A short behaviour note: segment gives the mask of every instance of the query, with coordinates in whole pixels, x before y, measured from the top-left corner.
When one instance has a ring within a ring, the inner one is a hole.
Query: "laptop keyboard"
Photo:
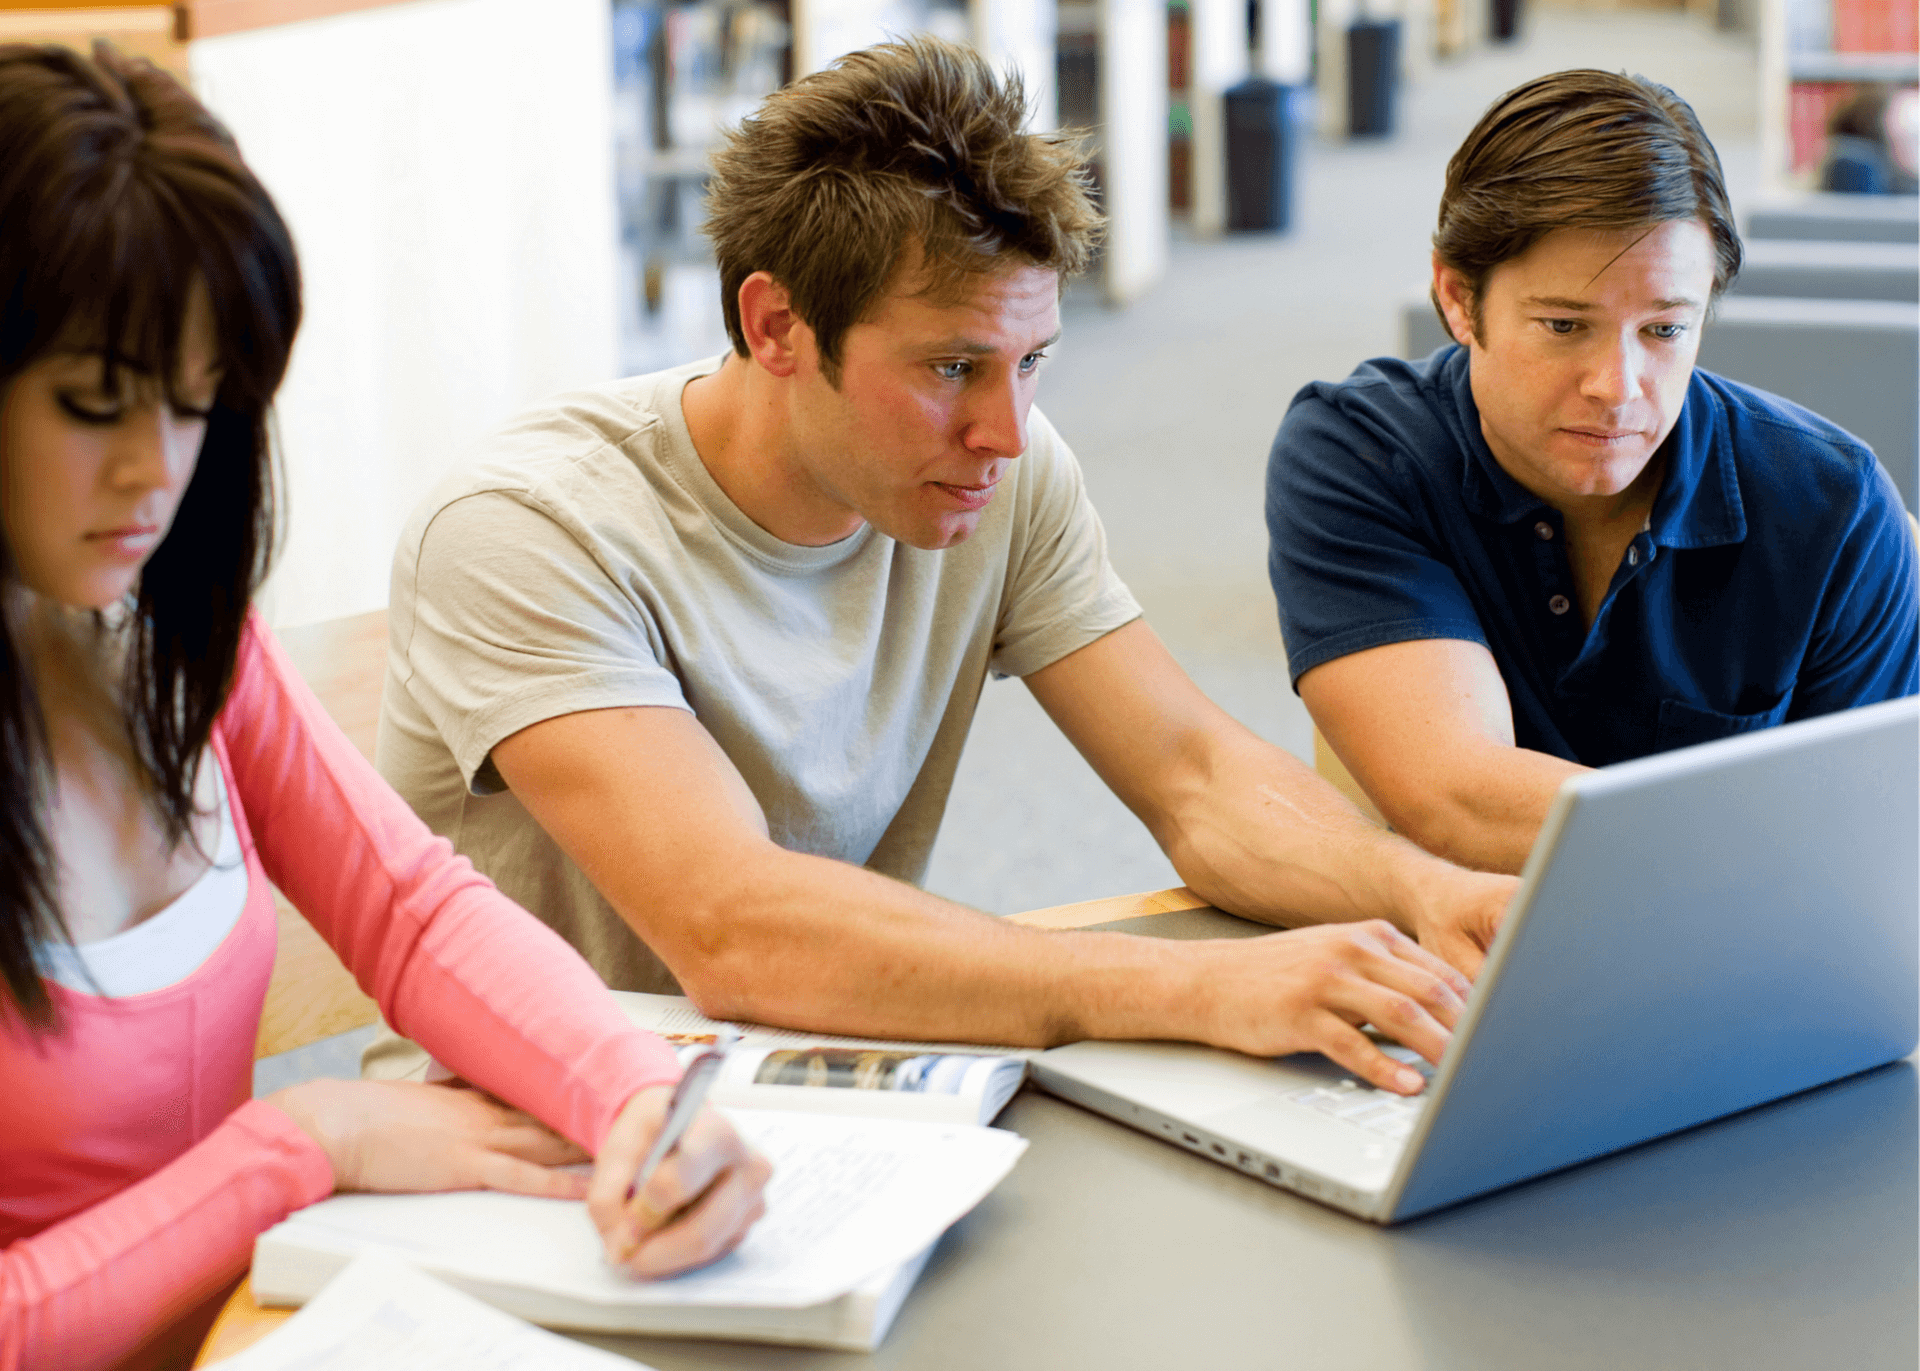
[[[1333,1084],[1310,1087],[1288,1093],[1284,1098],[1393,1140],[1405,1139],[1413,1129],[1427,1101],[1427,1094],[1408,1097],[1375,1088],[1348,1077]],[[1415,1067],[1430,1075],[1431,1069],[1421,1062]]]

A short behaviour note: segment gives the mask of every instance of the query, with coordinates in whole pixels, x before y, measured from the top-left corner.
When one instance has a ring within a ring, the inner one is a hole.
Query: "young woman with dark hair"
[[[169,76],[100,48],[90,60],[56,47],[0,46],[0,744],[0,1370],[182,1363],[247,1260],[255,1233],[336,1189],[408,1190],[486,1187],[585,1197],[612,1259],[645,1276],[697,1265],[732,1247],[758,1215],[768,1167],[710,1110],[633,1205],[626,1189],[662,1121],[676,1065],[666,1043],[630,1028],[583,961],[428,832],[334,728],[248,606],[269,559],[275,519],[266,421],[301,312],[298,270],[287,229],[223,128]],[[528,1110],[525,1115],[471,1088],[320,1080],[250,1100],[251,1048],[274,955],[272,880],[302,909],[395,1023],[466,1081]],[[590,1183],[553,1166],[598,1154]]]

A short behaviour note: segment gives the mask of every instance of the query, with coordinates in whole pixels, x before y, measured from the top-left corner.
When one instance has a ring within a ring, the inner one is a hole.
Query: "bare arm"
[[[1460,978],[1403,936],[1381,925],[1227,942],[1174,943],[1117,934],[1047,933],[995,919],[843,862],[785,851],[770,840],[764,816],[738,772],[692,715],[668,707],[581,712],[535,724],[496,745],[492,759],[518,797],[709,1014],[845,1033],[1040,1045],[1091,1037],[1190,1039],[1266,1054],[1318,1048],[1384,1086],[1418,1088],[1353,1027],[1370,1019],[1428,1056],[1438,1056],[1467,987]]]
[[[1465,640],[1438,639],[1395,643],[1355,653],[1310,669],[1299,680],[1300,695],[1324,735],[1393,828],[1430,851],[1483,871],[1520,871],[1561,781],[1588,768],[1516,745],[1509,696],[1492,656],[1483,645]]]
[[[1459,870],[1376,826],[1306,765],[1239,725],[1199,690],[1144,621],[1136,621],[1027,678],[1036,697],[1108,784],[1147,824],[1189,887],[1232,912],[1283,925],[1387,918],[1464,970],[1476,970],[1514,888],[1510,879]]]

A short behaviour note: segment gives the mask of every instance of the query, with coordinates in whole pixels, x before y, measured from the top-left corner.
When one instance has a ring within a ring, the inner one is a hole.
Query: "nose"
[[[1604,338],[1598,343],[1584,379],[1583,394],[1613,409],[1622,408],[1638,394],[1646,370],[1637,332],[1626,331],[1610,338]]]
[[[1027,445],[1027,427],[1031,396],[1022,380],[1010,374],[1004,374],[976,387],[971,395],[963,441],[970,451],[1012,458],[1023,454]]]
[[[183,484],[196,458],[204,434],[205,420],[178,416],[167,404],[141,404],[129,410],[115,427],[110,452],[109,479],[117,490],[143,495],[155,489],[168,488]]]

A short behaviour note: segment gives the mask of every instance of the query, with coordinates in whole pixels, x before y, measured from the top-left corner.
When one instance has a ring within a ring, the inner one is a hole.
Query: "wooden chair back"
[[[279,946],[256,1041],[256,1058],[271,1056],[374,1022],[378,1011],[331,949],[298,911],[276,890]],[[277,635],[291,660],[351,741],[371,760],[378,721],[386,655],[386,611],[382,611],[281,631]]]

